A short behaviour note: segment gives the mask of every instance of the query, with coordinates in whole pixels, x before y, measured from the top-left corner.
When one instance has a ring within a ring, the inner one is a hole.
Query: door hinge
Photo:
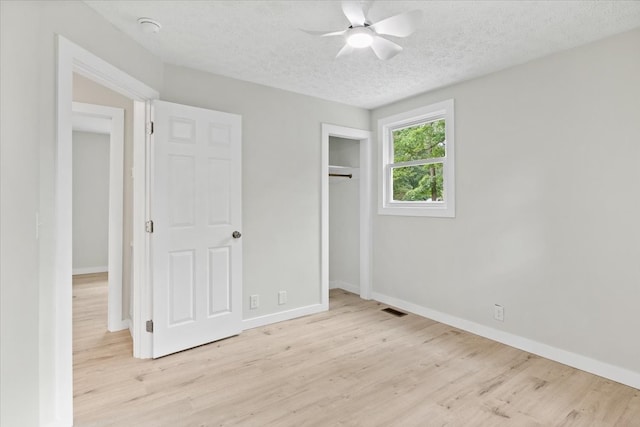
[[[153,333],[154,326],[153,321],[154,320],[149,320],[147,321],[146,322],[146,332]]]
[[[149,233],[153,233],[154,231],[154,224],[152,220],[148,220],[150,221],[146,221],[145,228],[146,232]]]
[[[152,121],[148,123],[147,124],[147,133],[148,135],[152,135],[154,132],[154,122]]]

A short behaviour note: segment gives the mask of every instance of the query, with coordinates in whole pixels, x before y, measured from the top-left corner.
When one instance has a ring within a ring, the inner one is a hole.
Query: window
[[[379,133],[382,139],[381,150],[381,185],[382,193],[380,199],[379,214],[448,217],[455,217],[454,170],[454,103],[452,99],[443,102],[389,117],[379,120]]]

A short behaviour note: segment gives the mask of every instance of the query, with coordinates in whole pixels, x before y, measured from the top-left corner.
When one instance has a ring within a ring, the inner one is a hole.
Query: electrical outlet
[[[259,296],[257,295],[251,295],[250,298],[250,309],[257,309],[259,306]]]
[[[494,306],[494,319],[498,321],[504,322],[504,307],[500,305],[496,304]]]
[[[287,292],[285,291],[279,291],[278,294],[278,304],[281,305],[286,304],[287,300]]]

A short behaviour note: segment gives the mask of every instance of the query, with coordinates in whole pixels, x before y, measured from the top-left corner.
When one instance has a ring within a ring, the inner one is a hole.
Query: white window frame
[[[451,99],[384,118],[378,120],[378,133],[380,141],[380,152],[381,166],[379,170],[379,177],[380,189],[378,213],[384,215],[423,216],[436,217],[455,217],[455,154],[454,131],[454,100]],[[441,119],[445,120],[446,153],[444,158],[428,159],[397,164],[393,164],[393,131]],[[393,201],[392,167],[400,165],[407,166],[443,162],[443,176],[444,186],[443,191],[444,201]]]

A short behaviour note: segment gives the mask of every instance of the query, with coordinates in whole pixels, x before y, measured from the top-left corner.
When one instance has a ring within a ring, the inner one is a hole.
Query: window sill
[[[450,206],[395,206],[382,206],[378,208],[378,214],[381,215],[409,216],[424,217],[432,217],[455,218],[455,210]]]

